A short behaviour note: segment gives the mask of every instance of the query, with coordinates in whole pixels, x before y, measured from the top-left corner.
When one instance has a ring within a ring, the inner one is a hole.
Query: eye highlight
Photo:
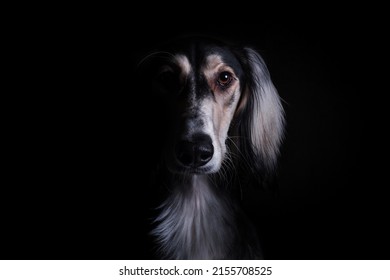
[[[223,88],[227,88],[229,86],[233,79],[233,75],[229,72],[228,71],[224,71],[218,74],[217,83]]]

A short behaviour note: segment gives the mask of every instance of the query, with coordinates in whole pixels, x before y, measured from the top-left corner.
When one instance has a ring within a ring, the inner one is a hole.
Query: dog
[[[261,186],[269,176],[275,173],[284,135],[285,118],[281,99],[272,81],[266,65],[260,54],[254,48],[225,42],[219,39],[195,36],[177,39],[162,45],[141,59],[137,67],[138,77],[143,95],[149,100],[147,111],[154,115],[153,120],[154,146],[151,153],[155,155],[154,185],[166,194],[153,218],[151,234],[155,242],[157,255],[163,259],[262,259],[263,256],[257,232],[242,208],[241,197],[242,189],[252,186]]]

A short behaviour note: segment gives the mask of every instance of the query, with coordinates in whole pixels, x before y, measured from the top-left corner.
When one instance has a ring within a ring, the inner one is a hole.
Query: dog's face
[[[141,64],[147,70],[143,71],[141,82],[143,90],[150,89],[153,95],[146,95],[155,105],[150,111],[156,114],[153,129],[163,143],[163,155],[164,163],[173,174],[206,174],[218,172],[227,156],[228,152],[227,140],[232,136],[238,141],[230,141],[249,167],[273,169],[283,129],[283,110],[277,93],[269,77],[269,73],[260,55],[250,48],[232,48],[218,41],[185,40],[178,44],[167,45],[144,58]],[[237,124],[234,135],[230,135],[233,122]],[[238,122],[233,121],[237,116],[243,116]],[[156,138],[156,143],[161,142]]]
[[[170,124],[168,140],[166,144],[164,156],[168,168],[175,173],[213,173],[219,170],[226,153],[226,143],[229,127],[241,96],[243,70],[236,56],[226,47],[211,44],[199,43],[190,43],[175,50],[171,50],[166,53],[159,53],[159,62],[155,67],[155,72],[153,76],[153,87],[156,94],[165,101]]]

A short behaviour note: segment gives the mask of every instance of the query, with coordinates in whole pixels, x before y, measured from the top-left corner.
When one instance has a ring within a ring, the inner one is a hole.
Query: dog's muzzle
[[[183,139],[178,142],[175,149],[176,157],[179,162],[186,168],[198,168],[205,165],[212,159],[214,152],[214,148],[212,144],[212,140],[211,137],[205,134],[198,134],[187,139]]]

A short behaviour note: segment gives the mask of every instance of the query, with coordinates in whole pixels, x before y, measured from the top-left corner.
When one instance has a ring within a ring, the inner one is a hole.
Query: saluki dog
[[[147,108],[151,114],[155,114],[155,141],[157,146],[158,178],[156,182],[167,194],[161,203],[153,223],[152,235],[155,239],[160,257],[166,259],[259,259],[263,258],[256,231],[241,207],[240,189],[253,185],[261,185],[266,177],[275,172],[284,130],[284,112],[281,100],[272,82],[264,60],[254,48],[234,45],[211,38],[192,37],[179,39],[163,45],[143,58],[138,67],[143,92],[154,104]]]

